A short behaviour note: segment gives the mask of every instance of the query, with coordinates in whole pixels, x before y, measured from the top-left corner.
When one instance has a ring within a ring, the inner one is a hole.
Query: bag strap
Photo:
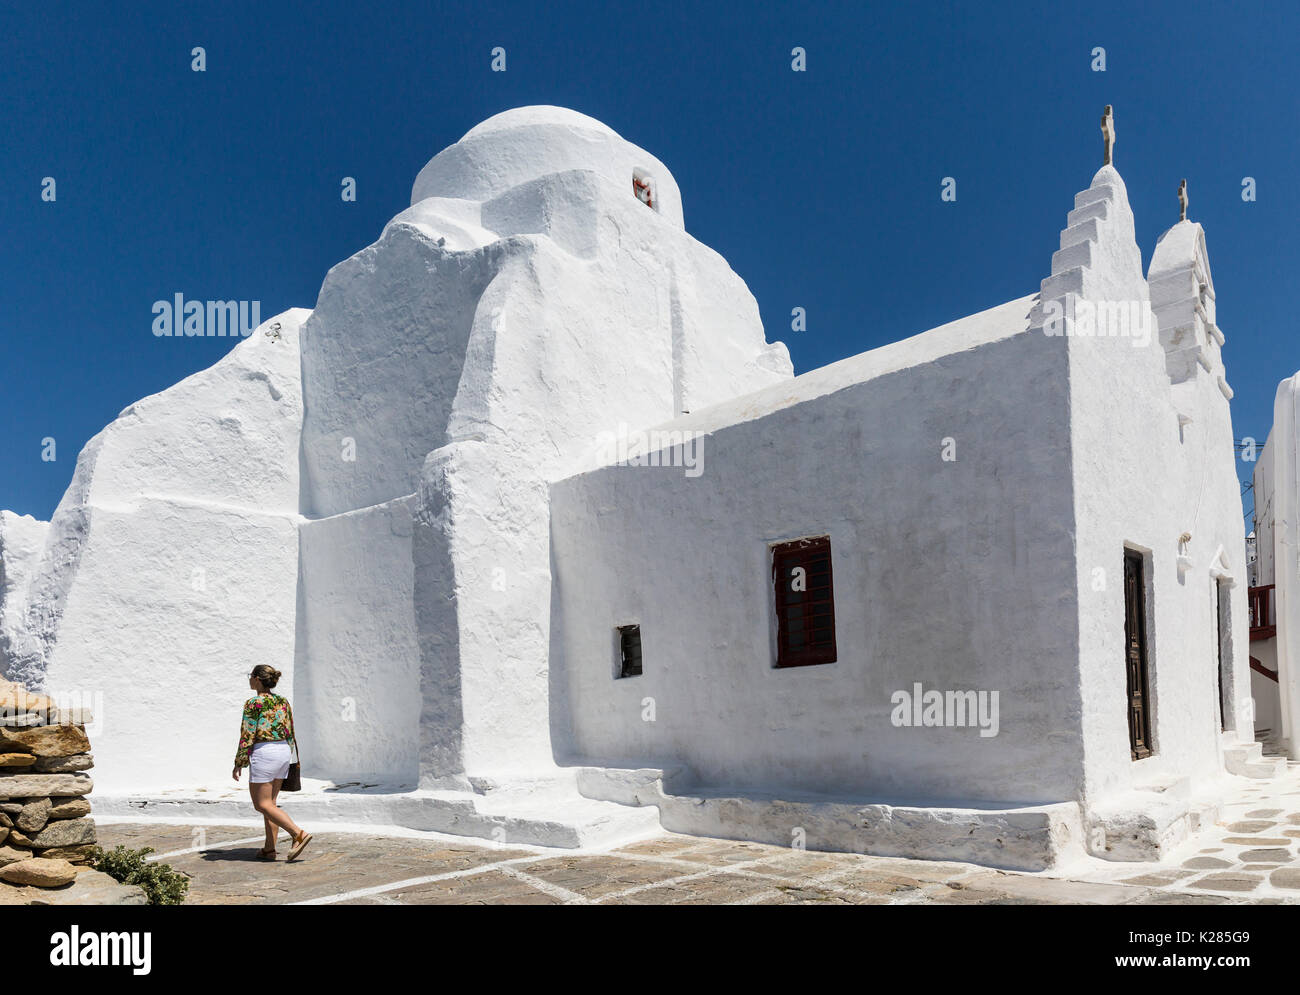
[[[288,714],[291,732],[291,742],[293,746],[295,761],[300,763],[300,758],[296,741],[296,725],[294,721],[291,704],[287,698],[284,699]]]

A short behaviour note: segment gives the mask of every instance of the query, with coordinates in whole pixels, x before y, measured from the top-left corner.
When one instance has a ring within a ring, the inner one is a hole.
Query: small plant
[[[134,851],[120,844],[112,851],[106,851],[97,846],[93,848],[89,864],[93,869],[102,871],[121,883],[142,887],[150,905],[180,905],[188,891],[189,881],[187,876],[172,869],[170,865],[146,862],[147,855],[155,851],[150,846]]]

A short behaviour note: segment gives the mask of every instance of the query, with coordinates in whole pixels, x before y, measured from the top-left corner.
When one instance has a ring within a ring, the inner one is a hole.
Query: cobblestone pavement
[[[1096,875],[1056,876],[1002,872],[968,864],[798,851],[774,846],[666,834],[599,854],[498,846],[445,838],[392,837],[349,832],[318,832],[301,861],[278,861],[272,864],[255,859],[262,840],[250,826],[187,826],[144,823],[101,824],[101,845],[153,846],[162,860],[192,877],[187,904],[295,903],[385,905],[454,904],[1051,904],[1300,904],[1300,862],[1295,855],[1295,835],[1285,837],[1289,864],[1257,861],[1251,850],[1282,851],[1272,837],[1254,836],[1238,862],[1196,866],[1120,865],[1107,880]],[[1266,872],[1278,893],[1256,897]],[[1227,845],[1203,848],[1217,854],[1229,853]]]
[[[256,860],[262,841],[260,826],[99,822],[100,845],[152,846],[159,858],[192,878],[187,904],[297,903],[384,905],[457,904],[1127,904],[1300,904],[1300,764],[1291,763],[1286,774],[1269,782],[1234,779],[1219,822],[1156,863],[1114,863],[1090,858],[1072,867],[1036,874],[1004,872],[970,864],[803,851],[769,845],[664,834],[604,852],[580,852],[513,846],[432,834],[377,835],[373,832],[314,830],[314,840],[300,861],[286,863],[287,839],[283,835],[277,863]]]
[[[1300,777],[1300,762],[1288,762],[1285,775],[1266,781],[1235,779],[1236,788],[1221,807],[1219,822],[1175,850],[1165,860],[1153,865],[1122,864],[1108,865],[1103,861],[1090,861],[1090,869],[1079,876],[1091,882],[1120,883],[1162,889],[1171,903],[1194,893],[1235,896],[1256,904],[1300,904]]]

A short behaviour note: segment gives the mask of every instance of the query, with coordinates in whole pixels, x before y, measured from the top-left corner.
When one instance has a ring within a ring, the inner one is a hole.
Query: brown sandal
[[[259,850],[257,855],[258,859],[266,861],[273,861],[277,859],[276,849],[272,848],[271,849],[264,848]]]
[[[288,854],[287,860],[291,861],[295,860],[312,840],[312,836],[304,831],[301,836],[296,839],[293,846]]]

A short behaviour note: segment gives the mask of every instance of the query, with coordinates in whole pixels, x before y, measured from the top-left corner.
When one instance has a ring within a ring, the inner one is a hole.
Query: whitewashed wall
[[[1277,634],[1274,646],[1279,676],[1277,688],[1282,744],[1294,758],[1297,754],[1297,737],[1295,724],[1300,713],[1300,553],[1297,549],[1300,533],[1300,455],[1297,430],[1297,412],[1300,407],[1300,373],[1280,382],[1275,395],[1273,421],[1267,444],[1254,476],[1262,568],[1259,583],[1275,583],[1274,591]],[[1269,557],[1267,563],[1262,558],[1266,549]]]
[[[25,640],[24,619],[28,589],[34,574],[37,570],[48,532],[49,523],[40,521],[29,515],[21,516],[9,511],[0,511],[0,678],[10,678],[10,660],[23,652],[21,646]]]
[[[1222,769],[1214,586],[1216,575],[1230,579],[1231,627],[1225,638],[1232,662],[1226,678],[1234,736],[1250,742],[1254,735],[1244,704],[1249,695],[1244,531],[1228,402],[1218,381],[1223,372],[1216,342],[1211,350],[1203,326],[1199,343],[1168,332],[1188,314],[1181,295],[1195,290],[1183,273],[1193,265],[1199,228],[1186,221],[1153,256],[1151,291],[1143,277],[1126,193],[1118,172],[1106,166],[1078,198],[1062,243],[1088,213],[1098,216],[1084,265],[1059,269],[1043,288],[1068,288],[1085,300],[1154,303],[1161,319],[1144,346],[1138,337],[1070,337],[1070,391],[1080,624],[1087,801],[1094,802],[1118,791],[1187,776],[1213,776]],[[1147,553],[1148,640],[1154,756],[1135,762],[1130,758],[1125,679],[1123,557],[1126,545]],[[1180,573],[1177,561],[1181,533],[1190,532],[1190,568]],[[1211,365],[1206,371],[1192,353],[1200,352]],[[1186,378],[1171,386],[1170,374]]]
[[[1274,475],[1274,455],[1277,445],[1274,441],[1274,431],[1270,432],[1258,453],[1252,476],[1254,511],[1253,516],[1256,535],[1256,576],[1258,585],[1262,586],[1275,583],[1274,516],[1273,497]]]
[[[997,802],[1081,800],[1089,804],[1136,786],[1222,771],[1214,584],[1224,578],[1232,621],[1224,635],[1229,739],[1251,739],[1243,524],[1220,344],[1212,306],[1178,296],[1209,272],[1199,225],[1173,229],[1152,262],[1162,322],[1152,313],[1123,180],[1108,166],[1078,198],[1032,314],[973,349],[967,320],[967,341],[936,331],[801,377],[782,395],[758,393],[671,425],[705,428],[706,473],[697,481],[668,469],[607,467],[553,487],[556,611],[556,730],[573,730],[556,748],[571,763],[614,766],[687,765],[705,788]],[[772,670],[769,541],[829,532],[834,556],[839,663],[785,671]],[[1156,756],[1135,763],[1130,757],[1125,689],[1123,559],[1126,544],[1149,553],[1150,656]],[[982,741],[967,730],[896,730],[887,723],[889,693],[915,679],[928,686],[1002,689],[1002,731]],[[1107,338],[1075,334],[1086,304],[1131,303],[1144,324]],[[646,675],[615,680],[613,628],[641,622]],[[1066,335],[1047,335],[1047,305],[1055,300],[1070,319]],[[961,460],[947,468],[937,460],[940,437],[955,437]],[[1192,566],[1180,575],[1178,538],[1186,530]],[[656,721],[640,720],[652,702]]]
[[[340,781],[359,780],[412,787],[418,780],[420,685],[412,599],[413,591],[411,498],[406,498],[300,525],[300,578],[306,580],[299,592],[294,707],[300,729],[302,752],[311,758],[311,777]]]
[[[357,728],[340,723],[336,700],[345,690],[334,674],[369,674],[385,687],[407,691],[416,673],[419,693],[396,714],[370,697],[378,713],[409,729],[409,703],[418,703],[420,781],[426,786],[464,786],[464,775],[505,778],[553,771],[547,698],[550,561],[547,482],[589,463],[600,432],[640,427],[792,376],[785,347],[765,342],[755,300],[722,258],[683,231],[679,194],[665,166],[597,121],[560,108],[540,107],[498,114],[434,158],[417,179],[411,206],[388,225],[379,242],[331,270],[304,334],[303,512],[314,521],[305,527],[299,659],[311,688],[311,721],[332,771],[355,754]],[[354,516],[338,537],[367,534],[371,505],[411,500],[412,536],[381,538],[360,587],[391,627],[385,636],[337,607],[354,561],[333,551],[334,532],[320,526],[343,514]],[[660,202],[653,211],[633,196],[633,169],[652,172]],[[377,745],[371,756],[390,756],[406,778],[410,757]],[[345,438],[355,440],[355,462],[340,458]],[[411,591],[382,577],[411,577]],[[376,638],[352,640],[357,627]]]
[[[79,457],[72,484],[52,518],[39,565],[31,582],[24,626],[26,651],[11,663],[14,677],[57,694],[81,694],[94,708],[97,789],[136,791],[228,781],[250,669],[268,663],[286,674],[281,689],[292,695],[297,571],[297,452],[301,415],[297,333],[308,312],[293,309],[278,316],[280,339],[264,336],[268,320],[214,366],[133,405],[87,444]],[[160,347],[184,347],[163,339]]]
[[[1251,691],[1255,704],[1255,727],[1260,730],[1269,729],[1272,736],[1281,737],[1283,727],[1280,696],[1278,692],[1279,683],[1253,670],[1250,675]],[[1270,671],[1277,672],[1276,638],[1272,638],[1250,643],[1250,654]]]
[[[687,766],[702,787],[753,792],[806,792],[886,800],[1054,801],[1074,798],[1082,781],[1066,357],[1063,341],[1025,333],[1028,298],[734,402],[678,419],[668,427],[704,430],[704,473],[695,479],[666,467],[605,467],[552,485],[554,730],[557,754],[566,763],[618,766]],[[775,670],[771,628],[773,594],[769,542],[829,533],[833,557],[838,661],[827,665]],[[1000,734],[983,739],[974,728],[898,728],[891,724],[891,695],[920,681],[926,689],[1000,691]],[[641,624],[644,675],[616,680],[614,627],[633,622]],[[957,462],[940,459],[945,437],[955,439]],[[651,698],[655,721],[642,720]]]

